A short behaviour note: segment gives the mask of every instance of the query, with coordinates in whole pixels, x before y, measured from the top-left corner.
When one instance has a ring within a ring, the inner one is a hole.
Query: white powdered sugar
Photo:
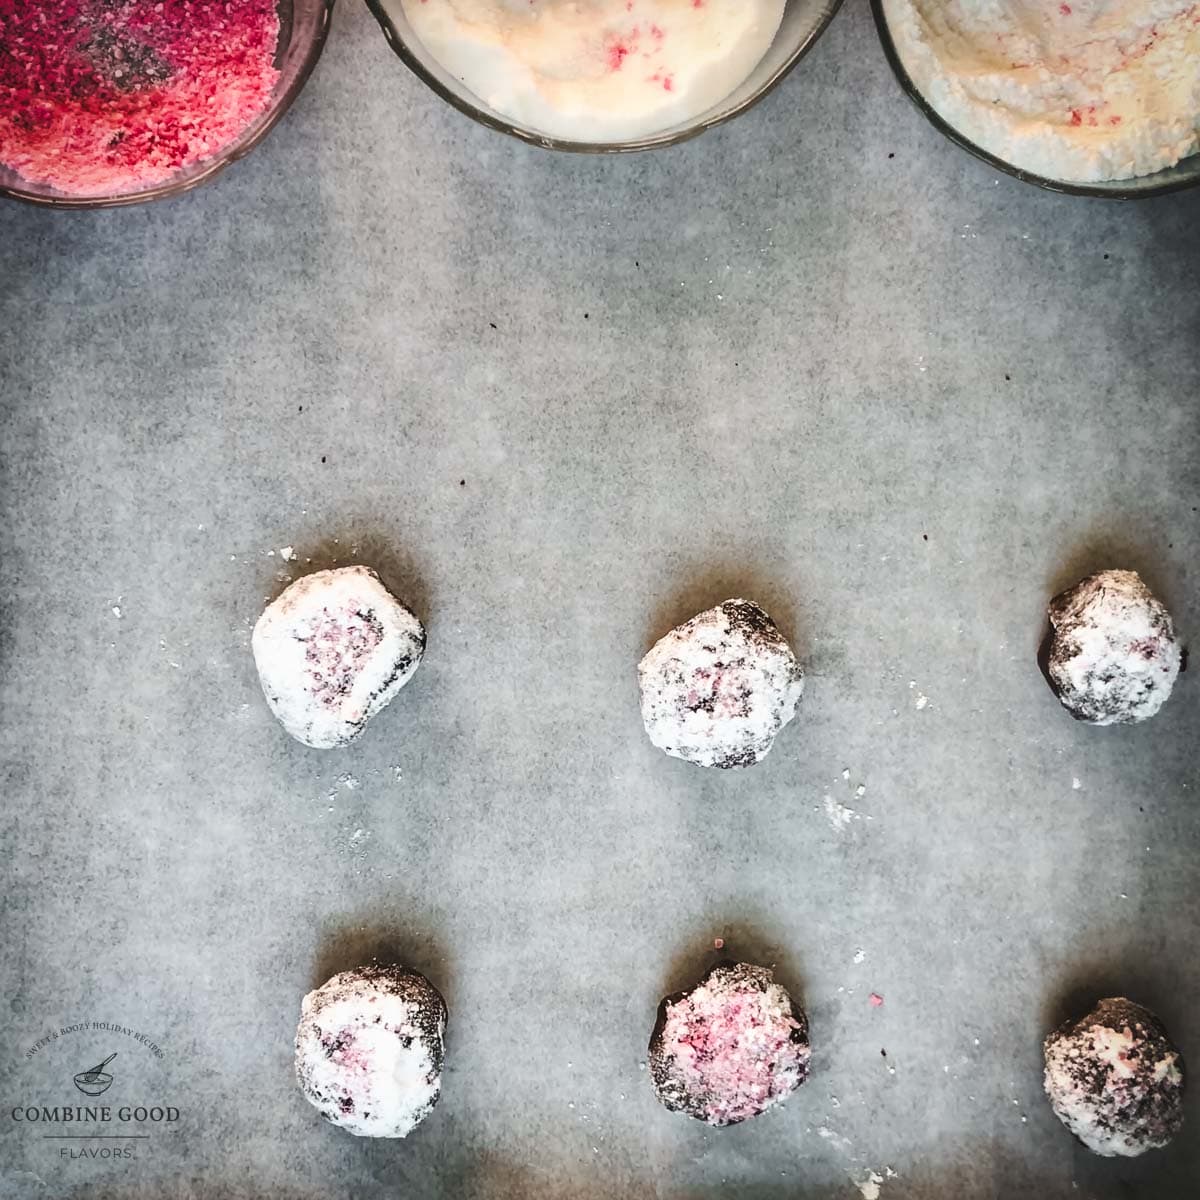
[[[304,998],[296,1039],[296,1076],[302,1092],[327,1120],[357,1136],[397,1138],[407,1136],[432,1110],[440,1096],[446,1014],[444,1002],[434,987],[418,973],[395,967],[370,967],[339,974]]]
[[[855,1176],[851,1176],[864,1200],[880,1200],[882,1186],[890,1180],[897,1178],[897,1173],[889,1167],[885,1167],[883,1174],[869,1168],[861,1179]]]
[[[1200,150],[1200,10],[1196,0],[884,0],[888,26],[904,68],[920,92],[946,122],[983,149],[1020,168],[1057,180],[1080,182],[1125,179],[1161,170]]]
[[[1124,998],[1103,1000],[1085,1018],[1056,1030],[1045,1041],[1045,1091],[1057,1116],[1086,1147],[1101,1156],[1135,1156],[1167,1144],[1183,1125],[1183,1060],[1155,1014]]]
[[[853,821],[861,820],[861,814],[834,799],[831,795],[826,794],[823,798],[823,806],[826,817],[831,827],[837,832],[844,832]]]
[[[803,672],[793,653],[765,612],[752,602],[735,598],[700,614],[663,637],[638,664],[642,718],[651,742],[668,754],[705,767],[730,768],[754,765],[767,755],[780,729],[794,717],[803,691]]]
[[[403,10],[420,42],[440,65],[496,112],[546,135],[582,142],[616,141],[648,136],[693,119],[726,98],[744,82],[772,44],[783,17],[785,0],[518,0],[403,0]]]
[[[1052,630],[1047,657],[1047,674],[1061,701],[1076,719],[1098,725],[1140,722],[1156,714],[1169,697],[1181,667],[1181,652],[1168,611],[1150,592],[1135,571],[1108,570],[1089,577],[1051,601],[1048,614]]]
[[[276,717],[294,738],[317,749],[343,746],[358,737],[371,717],[385,707],[416,670],[424,651],[425,633],[420,621],[391,595],[373,571],[361,565],[317,572],[293,583],[262,614],[253,631],[252,648],[265,697]]]

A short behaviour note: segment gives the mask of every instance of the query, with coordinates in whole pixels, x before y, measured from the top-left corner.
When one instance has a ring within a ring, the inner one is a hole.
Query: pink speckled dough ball
[[[404,1138],[431,1114],[440,1097],[447,1012],[445,1002],[435,987],[420,973],[398,965],[371,965],[338,974],[304,997],[295,1043],[296,1080],[303,1096],[331,1123],[358,1137]]]
[[[638,664],[641,714],[650,741],[667,754],[706,768],[731,769],[755,765],[768,755],[780,730],[795,716],[803,691],[803,672],[793,652],[767,613],[755,602],[734,598],[695,616],[660,639]]]
[[[1044,674],[1061,703],[1076,720],[1095,725],[1139,723],[1155,715],[1170,696],[1183,664],[1183,656],[1170,613],[1133,570],[1108,570],[1090,576],[1052,599],[1048,607],[1050,631],[1041,651]]]
[[[419,619],[388,592],[376,573],[363,565],[316,572],[294,582],[263,612],[253,631],[252,648],[265,698],[272,711],[290,735],[308,746],[325,749],[347,745],[360,736],[369,720],[384,708],[415,673],[425,649],[425,631]]]
[[[650,1077],[658,1099],[668,1109],[718,1127],[739,1123],[779,1105],[807,1079],[811,1053],[806,1015],[774,979],[771,969],[744,963],[722,963],[713,968],[693,989],[663,999],[649,1048]]]

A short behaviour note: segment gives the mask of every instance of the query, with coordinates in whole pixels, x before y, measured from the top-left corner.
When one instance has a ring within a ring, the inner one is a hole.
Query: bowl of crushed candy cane
[[[251,151],[278,121],[302,89],[323,48],[334,0],[52,0],[0,0],[0,196],[56,207],[100,207],[138,203],[190,191]]]

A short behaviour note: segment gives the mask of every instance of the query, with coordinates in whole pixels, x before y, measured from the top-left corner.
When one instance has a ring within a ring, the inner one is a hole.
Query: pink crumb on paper
[[[869,998],[869,1002],[873,1008],[878,1008],[884,1004],[884,1000],[883,996],[875,992],[871,992]]]
[[[217,154],[238,137],[266,107],[279,74],[273,64],[280,26],[274,0],[0,0],[0,162],[30,180],[47,184],[67,194],[119,192],[164,182],[177,170]]]

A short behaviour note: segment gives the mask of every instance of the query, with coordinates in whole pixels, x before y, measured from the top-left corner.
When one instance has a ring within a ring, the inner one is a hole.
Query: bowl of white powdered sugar
[[[638,151],[675,144],[747,111],[787,75],[826,28],[842,0],[581,0],[367,0],[391,46],[415,74],[448,103],[485,126],[544,148],[593,153]]]
[[[951,140],[995,168],[1053,191],[1107,198],[1134,199],[1200,185],[1200,13],[1195,0],[985,0],[872,0],[873,12],[886,55],[902,87],[935,127]]]

